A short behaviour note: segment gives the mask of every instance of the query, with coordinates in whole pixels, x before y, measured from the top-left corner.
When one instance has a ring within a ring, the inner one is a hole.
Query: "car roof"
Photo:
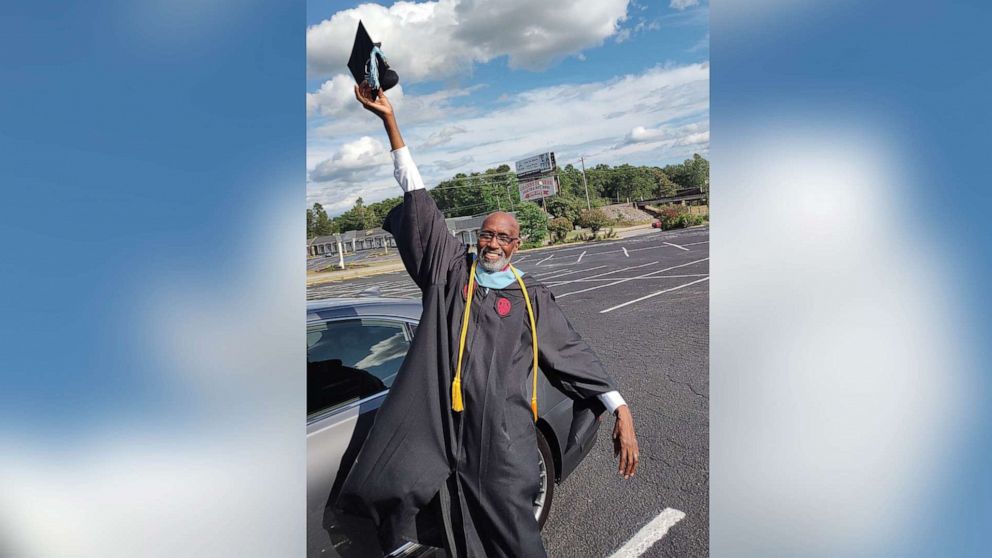
[[[422,305],[419,300],[411,299],[372,297],[360,298],[331,298],[311,301],[307,302],[307,321],[309,322],[350,317],[377,316],[393,317],[410,321],[419,321],[422,311]]]

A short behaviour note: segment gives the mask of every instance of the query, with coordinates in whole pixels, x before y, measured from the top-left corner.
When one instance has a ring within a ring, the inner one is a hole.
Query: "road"
[[[519,254],[513,261],[518,268],[547,283],[577,331],[591,344],[616,380],[634,415],[640,449],[640,467],[635,478],[625,481],[617,475],[611,448],[612,418],[604,419],[596,446],[575,472],[558,486],[550,517],[543,533],[549,555],[555,557],[703,557],[708,555],[708,338],[709,232],[707,227],[673,231],[656,231],[620,240],[545,249]],[[378,287],[383,296],[419,297],[419,290],[404,273],[395,273],[308,288],[308,298],[353,296],[367,288]]]

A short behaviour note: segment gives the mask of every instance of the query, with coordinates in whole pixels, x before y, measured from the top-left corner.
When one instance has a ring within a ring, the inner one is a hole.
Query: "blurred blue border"
[[[992,521],[992,406],[988,370],[992,333],[987,293],[991,281],[989,260],[992,171],[987,163],[990,148],[992,69],[989,59],[988,25],[992,18],[992,6],[984,2],[793,2],[760,1],[714,3],[711,12],[713,167],[721,166],[720,154],[750,140],[747,136],[720,136],[732,129],[762,130],[766,122],[813,134],[823,121],[882,126],[889,137],[898,138],[898,157],[909,182],[900,186],[908,194],[891,202],[903,208],[915,233],[932,241],[945,259],[939,265],[955,279],[954,288],[941,293],[949,307],[963,308],[962,322],[955,324],[955,335],[973,352],[965,355],[974,421],[967,425],[959,454],[936,457],[952,464],[928,490],[933,497],[919,503],[915,515],[925,519],[886,551],[889,556],[988,556]],[[720,214],[714,210],[714,259],[719,259]],[[713,378],[713,390],[719,390],[720,378]],[[711,534],[714,540],[722,535],[716,526]],[[718,197],[721,184],[714,184],[714,197]]]
[[[156,295],[155,285],[167,277],[198,276],[208,282],[232,281],[233,260],[258,254],[251,245],[263,225],[250,214],[258,205],[289,198],[304,206],[305,107],[303,102],[305,5],[303,1],[193,2],[20,2],[5,5],[0,42],[4,86],[0,90],[0,150],[4,189],[0,226],[4,249],[0,261],[0,311],[2,315],[0,362],[6,385],[0,392],[3,423],[24,428],[67,428],[65,417],[72,417],[71,428],[85,428],[94,421],[121,419],[150,405],[183,404],[182,395],[157,379],[157,363],[137,345],[145,324],[134,324],[134,312]],[[256,180],[267,174],[285,176],[288,172],[300,175],[299,185]]]

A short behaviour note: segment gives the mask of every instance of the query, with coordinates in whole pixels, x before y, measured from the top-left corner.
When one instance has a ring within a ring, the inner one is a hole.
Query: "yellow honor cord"
[[[536,423],[538,419],[537,394],[538,362],[538,344],[536,328],[536,322],[532,306],[529,297],[528,292],[521,277],[515,268],[511,265],[509,266],[521,288],[524,297],[530,323],[532,335],[533,361],[533,382],[531,406],[534,417]]]
[[[475,280],[475,276],[477,261],[474,260],[470,270],[465,307],[463,316],[456,373],[452,385],[452,409],[456,412],[462,412],[464,408],[461,386],[461,374],[463,358],[466,340],[471,306],[474,294]]]
[[[461,373],[468,326],[475,285],[475,276],[477,261],[473,261],[471,268],[467,292],[465,309],[463,315],[456,374],[452,383],[452,410],[456,412],[462,412],[464,408],[461,385]],[[537,394],[538,362],[538,344],[535,317],[528,293],[521,277],[515,268],[511,265],[509,266],[521,288],[524,297],[530,323],[532,335],[533,361],[533,383],[531,405],[535,423],[538,419]]]

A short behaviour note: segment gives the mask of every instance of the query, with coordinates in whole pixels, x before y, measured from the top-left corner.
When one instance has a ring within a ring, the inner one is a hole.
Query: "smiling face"
[[[485,271],[492,272],[500,271],[508,265],[513,254],[517,249],[520,243],[519,234],[519,225],[513,216],[505,212],[494,212],[485,219],[480,230],[480,237],[477,245],[479,257],[479,264]],[[509,242],[504,245],[500,242],[499,237],[510,238]],[[487,240],[483,239],[484,233],[490,233],[494,236]]]

